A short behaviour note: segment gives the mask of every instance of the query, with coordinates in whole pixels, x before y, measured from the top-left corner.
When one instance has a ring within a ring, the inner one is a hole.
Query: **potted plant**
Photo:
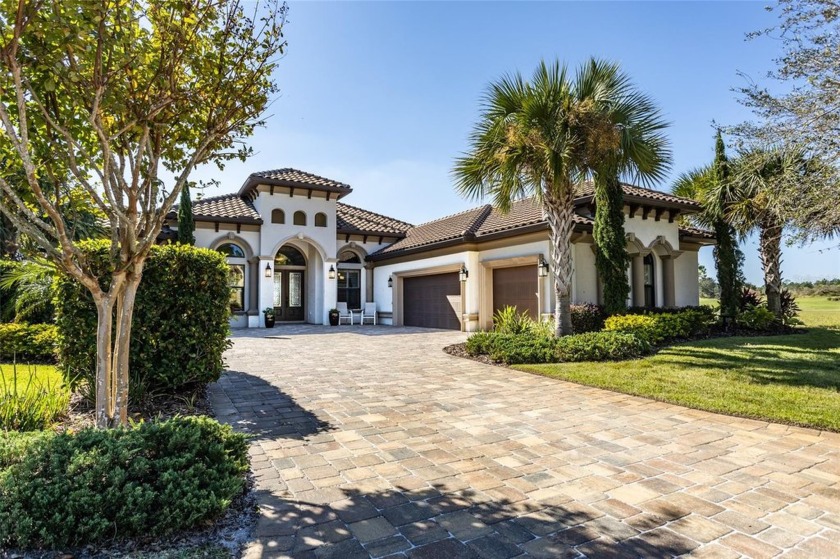
[[[273,328],[275,325],[275,309],[272,307],[267,307],[263,312],[265,319],[265,326],[268,328]]]
[[[339,313],[338,309],[334,308],[329,311],[328,315],[329,319],[329,322],[331,326],[337,326],[339,323]]]

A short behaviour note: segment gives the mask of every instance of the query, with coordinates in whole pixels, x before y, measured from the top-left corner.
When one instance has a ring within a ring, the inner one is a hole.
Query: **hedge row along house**
[[[251,174],[237,193],[198,200],[193,205],[196,245],[224,252],[231,267],[232,327],[264,327],[261,310],[273,306],[278,322],[328,323],[328,311],[344,301],[350,309],[361,309],[365,302],[376,302],[378,323],[475,331],[491,327],[494,311],[511,304],[535,317],[551,315],[555,304],[549,267],[549,231],[540,207],[529,199],[516,202],[508,215],[486,205],[416,226],[340,202],[353,191],[350,185],[290,168]],[[681,226],[677,217],[701,211],[698,202],[635,186],[624,185],[628,253],[632,256],[627,278],[631,287],[628,306],[691,306],[699,303],[698,250],[715,242],[711,232]],[[572,299],[576,303],[598,303],[601,297],[593,249],[594,196],[591,185],[583,185],[576,202]],[[174,211],[166,224],[169,231],[177,224]]]

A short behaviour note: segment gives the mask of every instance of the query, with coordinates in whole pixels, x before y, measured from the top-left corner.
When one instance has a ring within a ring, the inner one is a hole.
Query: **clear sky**
[[[713,156],[713,121],[730,125],[750,117],[730,88],[746,83],[738,71],[760,80],[778,54],[779,43],[767,39],[745,41],[745,33],[774,23],[761,2],[479,3],[475,2],[290,2],[286,32],[289,47],[275,74],[281,92],[268,111],[267,125],[249,140],[256,154],[245,163],[230,162],[221,173],[215,167],[198,170],[195,178],[217,178],[222,186],[205,191],[204,197],[236,191],[251,172],[291,166],[348,183],[355,191],[342,201],[417,224],[475,206],[454,193],[449,173],[454,159],[467,148],[467,137],[478,115],[480,97],[489,82],[510,71],[529,75],[541,59],[560,59],[573,67],[592,55],[617,61],[642,90],[654,97],[672,125],[669,132],[675,159],[671,177],[657,188],[668,191],[672,179],[685,170],[710,162]],[[786,279],[814,279],[840,276],[840,251],[837,240],[803,247],[785,247],[783,268]],[[754,240],[745,244],[747,280],[760,284],[762,277]],[[712,269],[711,250],[701,251],[701,263]]]

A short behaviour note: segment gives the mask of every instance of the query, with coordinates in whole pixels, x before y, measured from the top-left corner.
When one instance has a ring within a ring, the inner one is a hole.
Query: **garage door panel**
[[[537,297],[538,285],[538,276],[536,266],[519,266],[521,267],[499,268],[493,270],[493,305],[494,313],[507,306],[515,306],[520,314],[527,311],[533,320],[538,318],[538,301]]]
[[[461,304],[460,299],[460,284],[457,272],[405,278],[403,282],[403,310],[404,318],[403,323],[408,326],[413,326],[460,330],[459,316]]]

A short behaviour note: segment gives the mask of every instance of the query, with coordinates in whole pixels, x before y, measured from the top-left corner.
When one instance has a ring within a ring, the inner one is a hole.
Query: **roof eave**
[[[406,233],[381,231],[375,230],[366,230],[343,228],[337,228],[335,233],[340,234],[360,235],[388,237],[402,239],[406,237]]]
[[[698,213],[703,210],[698,204],[671,202],[639,196],[624,194],[623,201],[628,204],[636,204],[662,208],[667,209],[673,209],[680,210],[681,214]],[[594,201],[594,195],[588,195],[574,199],[575,206],[584,206]]]
[[[325,185],[317,185],[309,183],[268,178],[255,175],[250,175],[238,192],[239,197],[245,196],[261,184],[309,190],[334,193],[338,194],[336,200],[340,199],[352,192],[352,187],[348,186],[343,188]]]
[[[215,223],[225,223],[244,224],[261,225],[265,222],[261,218],[239,217],[224,217],[216,216],[194,215],[194,220],[199,221]]]

